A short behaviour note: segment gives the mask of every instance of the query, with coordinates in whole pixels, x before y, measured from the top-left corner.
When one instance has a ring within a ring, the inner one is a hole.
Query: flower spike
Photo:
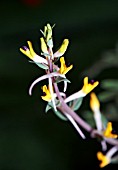
[[[21,48],[20,49],[21,52],[32,60],[37,63],[43,63],[48,64],[47,60],[42,57],[41,57],[35,53],[33,49],[32,44],[30,41],[27,41],[29,48],[25,46],[24,46]]]
[[[67,49],[69,44],[69,40],[67,39],[61,40],[63,41],[59,48],[54,52],[53,35],[53,30],[54,24],[52,27],[48,22],[44,27],[43,31],[41,30],[42,35],[40,38],[40,44],[41,54],[38,55],[33,48],[32,41],[27,41],[28,46],[24,46],[19,50],[29,58],[31,63],[35,63],[37,65],[45,71],[43,75],[35,79],[32,83],[29,89],[29,94],[32,95],[33,87],[38,83],[43,80],[48,80],[48,86],[44,85],[41,88],[43,94],[40,96],[42,100],[46,101],[47,105],[45,111],[46,112],[51,109],[58,116],[63,120],[69,120],[73,126],[83,139],[87,138],[86,137],[81,129],[81,128],[90,134],[90,138],[96,138],[101,144],[103,153],[98,151],[97,156],[98,160],[101,161],[99,166],[102,168],[109,164],[118,162],[118,156],[111,157],[118,151],[118,135],[113,133],[112,128],[112,123],[107,120],[102,114],[100,107],[100,103],[96,95],[92,90],[98,86],[99,82],[93,80],[89,81],[87,76],[83,78],[81,88],[74,93],[69,96],[68,97],[66,93],[67,87],[67,83],[71,82],[66,78],[66,74],[73,68],[73,65],[67,65],[63,56]],[[84,119],[84,115],[82,119],[81,117],[82,115],[77,113],[77,112],[81,105],[84,97],[91,92],[90,97],[90,107],[93,112],[93,114],[94,122],[89,121],[89,116]],[[108,151],[109,144],[114,145]],[[63,90],[61,85],[62,81],[64,83]],[[60,59],[60,66],[59,68],[58,61]]]
[[[60,71],[59,69],[60,74],[65,74],[70,70],[72,69],[73,65],[70,65],[68,68],[65,64],[65,62],[64,57],[61,57],[60,60],[61,64]]]

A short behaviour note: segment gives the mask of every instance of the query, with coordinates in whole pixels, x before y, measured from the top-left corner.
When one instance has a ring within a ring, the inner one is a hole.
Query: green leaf
[[[40,63],[36,63],[39,67],[46,70],[47,68],[48,70],[48,66]]]
[[[46,114],[51,108],[56,115],[57,116],[62,120],[67,121],[68,120],[61,112],[57,110],[57,111],[54,110],[52,102],[48,102],[48,103],[45,110]],[[59,106],[60,102],[58,101],[56,101],[56,106]]]
[[[85,110],[82,114],[82,116],[88,123],[89,124],[94,128],[96,127],[96,125],[93,115],[94,113],[91,111],[86,110],[86,112]]]
[[[118,108],[117,105],[113,104],[115,103],[110,104],[110,103],[106,106],[105,113],[104,114],[107,119],[111,121],[118,121],[118,110],[117,112]]]
[[[36,64],[41,68],[46,70],[47,68],[48,70],[48,66],[44,64],[39,63],[32,61],[28,61],[31,63],[35,63]]]
[[[107,80],[103,80],[101,83],[101,86],[102,88],[114,91],[118,91],[118,80],[108,79]]]
[[[69,120],[63,115],[62,114],[60,111],[55,111],[53,108],[53,111],[56,115],[57,116],[62,120],[65,121]]]
[[[47,105],[45,111],[46,113],[51,109],[53,108],[48,104]]]
[[[48,56],[50,59],[50,54],[42,52],[41,55],[45,56],[46,58]]]
[[[96,123],[94,117],[94,113],[91,111],[86,111],[88,110],[84,111],[84,113],[82,113],[82,117],[94,128],[96,128]],[[104,126],[106,127],[108,122],[107,118],[101,113],[101,119]]]
[[[52,39],[53,38],[49,39],[47,43],[48,47],[52,48],[53,47],[53,43]]]
[[[102,93],[98,94],[98,97],[101,102],[106,102],[112,99],[116,94],[116,92],[110,92],[104,91],[106,92],[100,92]]]
[[[84,98],[79,98],[74,100],[70,102],[69,101],[69,106],[75,111],[79,109],[82,103],[83,99]]]
[[[118,156],[116,156],[111,159],[111,163],[114,164],[118,163]]]
[[[59,82],[65,81],[69,83],[71,82],[67,79],[62,77],[57,77],[56,82],[57,83],[61,83]]]

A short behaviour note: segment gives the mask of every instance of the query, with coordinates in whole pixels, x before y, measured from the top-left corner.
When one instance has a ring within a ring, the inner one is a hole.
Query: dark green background
[[[44,114],[45,104],[40,98],[41,92],[40,88],[43,82],[35,87],[31,98],[28,94],[28,89],[32,81],[43,74],[43,71],[36,66],[28,62],[28,58],[19,52],[19,48],[23,45],[26,45],[26,41],[30,40],[33,42],[35,50],[40,54],[40,46],[39,39],[41,35],[40,30],[48,21],[51,25],[55,24],[54,33],[55,50],[61,43],[64,38],[69,38],[70,42],[68,49],[65,55],[67,61],[74,64],[74,69],[68,73],[68,76],[72,82],[72,86],[70,87],[68,92],[75,91],[81,87],[83,77],[80,77],[80,73],[95,62],[100,59],[102,53],[115,47],[118,40],[118,0],[75,0],[71,1],[53,0],[45,0],[37,6],[31,6],[20,1],[16,0],[16,1],[1,0],[0,3],[0,79],[0,170],[69,170],[94,169],[98,170],[98,162],[96,158],[96,152],[100,149],[100,145],[95,140],[91,140],[88,134],[87,138],[84,142],[68,122],[64,122],[59,119],[51,112]],[[103,169],[112,169],[117,166],[110,165]],[[110,76],[106,74],[102,78]]]

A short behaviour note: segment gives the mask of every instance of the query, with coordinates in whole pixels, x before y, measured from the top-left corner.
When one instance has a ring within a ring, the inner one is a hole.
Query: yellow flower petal
[[[100,107],[100,103],[95,93],[93,91],[90,95],[90,106],[93,111],[97,108],[98,110]]]
[[[52,28],[49,23],[48,25],[47,23],[47,34],[46,41],[48,42],[52,37]]]
[[[33,59],[35,55],[36,57],[36,54],[33,49],[32,44],[30,41],[27,41],[27,42],[29,46],[30,53],[32,57]]]
[[[25,46],[22,48],[20,48],[20,51],[25,55],[31,59],[33,60],[36,55],[36,54],[33,49],[32,44],[30,41],[27,41],[29,48],[25,47]]]
[[[112,124],[113,123],[109,122],[108,121],[106,129],[103,133],[105,137],[110,138],[117,138],[118,136],[117,134],[112,134]]]
[[[60,53],[65,53],[66,50],[68,46],[69,42],[69,40],[68,39],[64,39],[62,44],[59,50]]]
[[[46,36],[47,32],[47,26],[44,26],[44,36]]]
[[[48,64],[47,60],[40,56],[35,53],[33,49],[32,44],[30,41],[27,41],[29,48],[25,46],[24,46],[21,48],[20,49],[21,52],[35,62],[39,63],[43,63]]]
[[[48,54],[47,46],[45,42],[43,37],[40,38],[41,44],[41,49],[43,52]]]
[[[27,47],[23,48],[25,47],[21,48],[20,47],[20,51],[25,55],[31,59],[32,59],[32,57],[30,53],[30,51]]]
[[[84,84],[82,90],[85,94],[87,94],[93,90],[99,83],[98,81],[95,82],[91,84],[92,83],[88,83],[88,77],[85,77],[84,80]]]
[[[98,152],[97,155],[98,160],[102,161],[101,162],[99,166],[102,168],[109,164],[110,163],[110,159],[104,155],[103,156],[102,152]]]
[[[69,40],[68,39],[64,39],[62,44],[58,51],[57,50],[54,54],[54,57],[59,57],[63,55],[67,49],[69,42]]]
[[[44,96],[41,96],[42,99],[48,102],[50,101],[52,97],[51,96],[50,92],[46,85],[45,84],[42,88],[42,89],[45,94]]]
[[[68,68],[65,64],[65,62],[64,57],[62,57],[60,58],[61,66],[59,71],[61,74],[65,74],[74,67],[72,66],[74,65],[70,65]]]

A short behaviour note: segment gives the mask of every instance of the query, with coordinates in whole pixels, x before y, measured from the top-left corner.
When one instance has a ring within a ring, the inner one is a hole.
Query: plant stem
[[[93,138],[97,136],[101,137],[108,143],[112,145],[114,145],[118,146],[118,141],[117,139],[109,138],[104,138],[103,134],[97,130],[93,128],[78,115],[64,102],[64,100],[60,94],[58,87],[56,83],[52,84],[54,85],[55,93],[56,91],[57,96],[61,103],[61,106],[57,108],[64,114],[65,112],[68,113],[80,126],[88,132],[90,133],[91,137],[93,137]]]

